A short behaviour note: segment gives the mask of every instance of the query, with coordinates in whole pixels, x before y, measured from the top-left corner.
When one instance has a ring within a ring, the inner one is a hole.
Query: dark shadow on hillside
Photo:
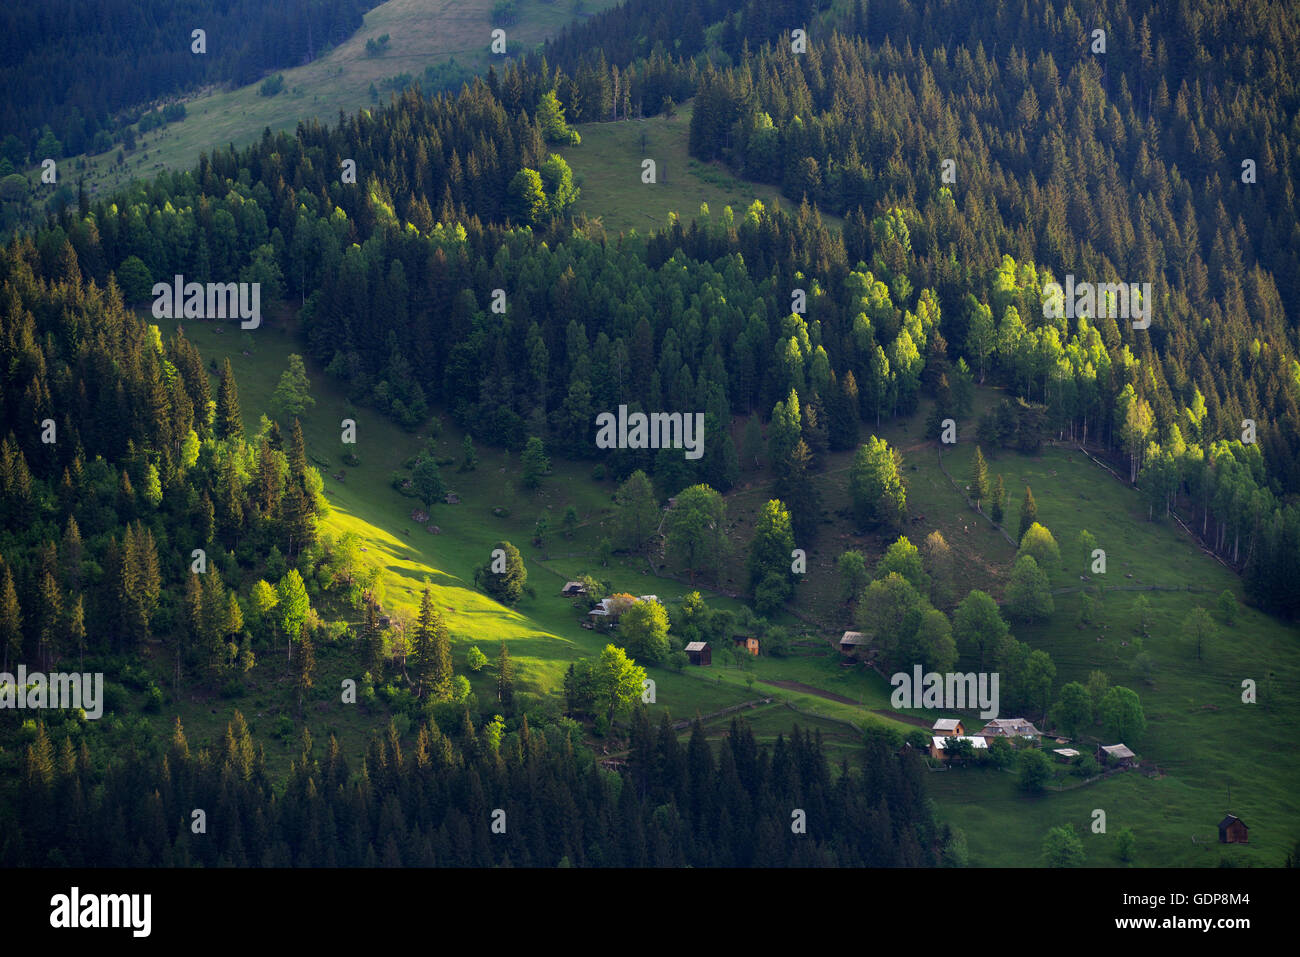
[[[396,577],[409,579],[422,587],[426,580],[431,584],[452,588],[471,588],[470,584],[458,577],[435,569],[420,571],[391,564],[384,567],[386,573]]]

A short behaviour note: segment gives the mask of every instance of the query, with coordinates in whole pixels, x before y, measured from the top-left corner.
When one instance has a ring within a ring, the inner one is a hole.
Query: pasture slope
[[[194,168],[200,153],[231,144],[242,147],[259,138],[266,127],[277,133],[313,118],[332,125],[340,115],[387,103],[394,91],[384,85],[392,77],[408,73],[417,80],[426,69],[454,61],[458,67],[484,74],[491,63],[499,65],[506,57],[489,53],[494,0],[389,0],[366,13],[362,27],[347,40],[310,64],[278,71],[284,78],[283,92],[271,97],[259,95],[260,82],[234,89],[207,89],[182,99],[188,112],[184,120],[137,136],[137,148],[118,166],[119,145],[101,154],[72,157],[60,161],[60,182],[74,182],[84,176],[87,190],[92,196],[112,191],[162,171]],[[510,54],[535,47],[575,18],[572,0],[520,0],[518,22],[506,28]],[[618,0],[583,0],[580,19],[616,4]],[[390,39],[379,55],[367,56],[366,41],[387,35]],[[39,166],[27,172],[33,184],[39,182]],[[379,95],[371,97],[372,83]]]
[[[962,769],[929,776],[941,817],[964,830],[975,864],[1033,864],[1049,826],[1072,822],[1084,836],[1090,865],[1115,865],[1112,837],[1122,827],[1134,829],[1140,865],[1218,864],[1215,825],[1228,806],[1252,826],[1250,845],[1220,850],[1241,863],[1278,864],[1294,840],[1294,775],[1276,755],[1278,732],[1300,714],[1285,690],[1300,681],[1296,629],[1243,605],[1232,627],[1224,623],[1199,662],[1182,633],[1181,621],[1196,603],[1211,609],[1224,589],[1240,593],[1240,581],[1169,521],[1150,522],[1139,495],[1069,446],[1048,446],[1036,457],[985,449],[992,477],[1002,473],[1009,495],[1006,523],[1014,533],[1023,487],[1032,485],[1042,521],[1061,544],[1063,561],[1051,574],[1057,612],[1043,624],[1012,626],[1018,637],[1053,656],[1059,686],[1098,670],[1140,693],[1149,730],[1133,747],[1159,777],[1132,771],[1070,790],[1024,796],[1009,772]],[[579,627],[580,612],[557,594],[564,579],[589,571],[632,593],[654,592],[671,605],[690,587],[629,556],[601,569],[595,556],[612,516],[612,482],[593,480],[586,465],[555,460],[552,473],[535,494],[519,487],[511,454],[480,447],[478,469],[468,475],[444,466],[444,480],[462,497],[462,505],[434,505],[430,519],[442,532],[433,536],[409,518],[417,503],[389,488],[389,475],[425,442],[427,430],[412,436],[369,410],[354,408],[323,370],[308,364],[317,405],[302,418],[310,456],[322,471],[332,511],[320,526],[325,534],[357,533],[366,548],[362,562],[384,571],[381,599],[387,611],[413,616],[425,581],[448,618],[458,670],[470,676],[485,708],[491,701],[491,678],[466,671],[463,657],[473,644],[492,657],[499,641],[508,641],[522,690],[557,696],[566,666],[576,658],[597,654],[604,639]],[[773,699],[744,714],[766,740],[796,724],[822,729],[832,753],[852,756],[856,735],[850,725],[880,723],[910,731],[904,717],[932,719],[936,713],[912,710],[896,720],[871,713],[889,708],[889,684],[865,667],[841,668],[828,640],[852,624],[852,612],[838,599],[833,560],[846,547],[862,547],[874,564],[890,537],[855,534],[846,518],[848,453],[843,453],[818,477],[829,522],[809,549],[809,573],[783,622],[806,637],[798,656],[758,658],[744,671],[719,654],[712,669],[648,669],[657,684],[657,707],[678,721],[750,701]],[[974,512],[940,469],[937,445],[921,437],[925,409],[880,431],[903,452],[912,514],[926,518],[907,530],[914,543],[937,527],[955,547],[959,588],[983,587],[1000,598],[1015,551],[986,518]],[[247,426],[254,428],[295,345],[289,322],[268,320],[253,336],[213,323],[189,322],[185,329],[207,358],[233,360]],[[502,537],[521,547],[535,594],[507,609],[473,589],[473,571]],[[727,500],[734,552],[721,587],[734,594],[743,584],[743,559],[753,517],[770,493],[766,472],[747,472]],[[1108,553],[1091,626],[1079,623],[1082,556],[1076,540],[1086,527]],[[370,729],[318,689],[315,721],[359,747]],[[582,521],[572,540],[555,533],[544,552],[530,543],[534,520],[546,513],[555,525],[571,503]],[[942,457],[950,476],[964,486],[975,444],[963,441]],[[339,648],[323,651],[321,688],[337,687],[349,660]],[[356,418],[358,467],[343,466],[339,422]],[[458,460],[463,434],[446,424],[437,439],[438,456]],[[1149,638],[1136,635],[1133,604],[1140,593],[1152,604]],[[1241,703],[1241,681],[1256,680],[1261,702]],[[702,588],[712,605],[739,609],[737,599]],[[1097,807],[1107,812],[1108,836],[1088,829]],[[210,722],[200,707],[192,719],[219,734],[226,717]],[[1149,671],[1135,671],[1138,643],[1154,664]],[[986,408],[1001,396],[982,389],[976,408]],[[731,718],[715,720],[708,732],[716,741]],[[1092,747],[1100,725],[1082,737]]]

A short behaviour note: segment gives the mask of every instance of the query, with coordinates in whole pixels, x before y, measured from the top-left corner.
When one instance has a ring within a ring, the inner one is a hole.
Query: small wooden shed
[[[867,645],[869,641],[862,633],[854,631],[845,631],[842,636],[839,643],[839,650],[845,654],[853,654],[859,647]]]
[[[1108,764],[1124,768],[1134,767],[1138,764],[1134,752],[1122,743],[1112,745],[1101,745],[1095,754],[1096,760],[1104,766]]]
[[[964,736],[966,732],[960,719],[953,719],[939,718],[934,724],[932,728],[933,735],[938,736]]]
[[[1219,824],[1219,839],[1221,843],[1248,843],[1248,827],[1243,821],[1232,814],[1228,814]]]
[[[756,657],[759,653],[759,641],[756,637],[736,634],[732,636],[732,640],[735,645],[742,647],[752,655]]]
[[[686,645],[685,650],[688,656],[690,664],[698,666],[707,666],[711,665],[711,649],[708,642],[698,641]]]

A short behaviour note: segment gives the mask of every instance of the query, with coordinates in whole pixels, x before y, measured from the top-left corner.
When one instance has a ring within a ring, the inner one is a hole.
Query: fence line
[[[995,523],[978,508],[966,494],[964,489],[958,484],[946,469],[942,460],[942,443],[940,443],[938,454],[938,463],[941,470],[952,486],[963,498],[970,508],[996,528],[1011,545],[1018,546],[1016,540],[1006,531],[1004,527]]]

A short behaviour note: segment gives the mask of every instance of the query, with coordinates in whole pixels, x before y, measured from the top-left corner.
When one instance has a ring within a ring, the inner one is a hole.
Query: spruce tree
[[[972,488],[975,494],[976,506],[978,510],[982,501],[987,498],[989,493],[988,480],[988,468],[981,448],[977,445],[974,455],[972,469]]]
[[[513,703],[513,697],[514,667],[506,643],[501,641],[497,664],[497,689],[498,701],[506,708],[510,708]]]
[[[1003,477],[1000,473],[997,477],[991,498],[991,507],[990,514],[993,521],[996,525],[1001,525],[1004,517],[1005,491]]]
[[[87,632],[86,632],[83,596],[78,594],[69,611],[67,617],[66,633],[67,641],[67,651],[77,653],[80,666],[84,666]]]
[[[315,669],[314,646],[308,633],[304,628],[299,643],[298,670],[297,675],[298,699],[298,710],[301,717],[306,693],[313,686]]]
[[[373,682],[377,684],[382,680],[384,661],[385,661],[383,635],[378,619],[378,609],[376,603],[371,596],[365,603],[362,633],[364,644],[367,670],[370,674]]]
[[[3,648],[4,670],[8,673],[11,660],[16,662],[21,659],[23,650],[22,619],[20,607],[11,568],[5,564],[3,578],[0,584],[0,644]]]
[[[1030,486],[1026,486],[1020,513],[1020,525],[1018,535],[1018,540],[1022,540],[1029,527],[1037,521],[1037,510]]]
[[[218,437],[224,439],[243,438],[243,428],[237,387],[229,357],[224,360],[220,376],[217,404],[217,418],[216,425]]]
[[[433,603],[430,590],[427,586],[423,592],[415,630],[415,649],[416,662],[415,673],[416,695],[421,698],[428,692],[438,700],[446,700],[450,697],[452,672],[449,633],[442,615]]]

